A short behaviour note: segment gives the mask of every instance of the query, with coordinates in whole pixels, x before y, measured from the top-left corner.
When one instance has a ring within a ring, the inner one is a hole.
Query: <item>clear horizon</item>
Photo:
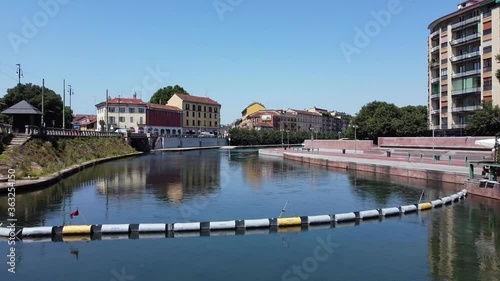
[[[3,1],[0,6],[6,13],[0,19],[0,25],[4,27],[0,47],[0,91],[4,93],[17,84],[16,65],[20,62],[24,76],[20,82],[41,85],[43,77],[47,87],[61,95],[64,78],[73,90],[72,105],[75,114],[95,114],[95,104],[104,100],[107,88],[111,97],[131,97],[134,91],[146,102],[158,88],[178,84],[192,95],[207,96],[222,104],[222,124],[228,124],[241,117],[241,111],[252,102],[260,102],[268,108],[299,109],[318,107],[355,114],[364,104],[376,100],[390,102],[399,106],[427,104],[427,51],[428,25],[436,19],[454,11],[461,1],[420,1],[402,0],[350,2],[316,1],[247,1],[241,0],[117,2],[113,1],[42,0],[38,1]]]

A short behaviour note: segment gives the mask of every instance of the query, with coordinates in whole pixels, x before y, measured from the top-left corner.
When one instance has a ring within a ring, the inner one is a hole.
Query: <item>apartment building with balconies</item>
[[[481,108],[482,101],[491,101],[495,105],[500,103],[500,86],[494,75],[494,71],[500,67],[495,60],[495,55],[500,53],[500,4],[495,0],[478,0],[464,2],[458,6],[458,10],[436,20],[429,25],[430,34],[428,38],[428,111],[431,129],[446,131],[449,134],[461,134],[464,130],[472,113]]]

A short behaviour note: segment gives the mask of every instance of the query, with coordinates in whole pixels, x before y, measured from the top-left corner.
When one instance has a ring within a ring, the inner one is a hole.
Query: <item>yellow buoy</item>
[[[91,225],[68,225],[63,227],[62,234],[65,235],[84,234],[90,234],[91,232]]]
[[[286,218],[279,218],[277,219],[278,223],[278,226],[292,226],[301,225],[302,222],[300,217],[288,217]]]
[[[432,204],[429,202],[425,202],[427,203],[420,203],[419,206],[419,210],[431,209],[432,208]]]

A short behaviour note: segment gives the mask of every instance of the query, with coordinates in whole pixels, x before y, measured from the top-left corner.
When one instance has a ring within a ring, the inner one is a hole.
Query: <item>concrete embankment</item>
[[[319,153],[297,153],[272,150],[259,150],[259,154],[282,157],[288,160],[328,167],[337,168],[348,170],[353,170],[414,178],[421,179],[439,181],[463,185],[468,178],[469,169],[464,166],[456,166],[440,165],[421,163],[410,163],[402,161],[394,161],[378,159],[371,159],[363,158],[362,154],[356,155],[345,156],[329,155],[323,155]],[[480,175],[480,170],[476,169],[475,174]]]

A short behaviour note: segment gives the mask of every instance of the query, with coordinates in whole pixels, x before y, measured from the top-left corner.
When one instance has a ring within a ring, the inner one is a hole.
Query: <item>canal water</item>
[[[294,228],[272,233],[265,231],[258,235],[223,235],[215,237],[117,239],[79,242],[16,243],[16,274],[8,273],[7,254],[10,246],[0,240],[0,280],[225,280],[472,280],[500,280],[500,202],[469,195],[463,202],[421,213],[334,227],[328,226],[304,231]],[[284,216],[322,215],[397,206],[417,203],[423,188],[428,199],[438,198],[460,190],[461,186],[449,185],[366,173],[339,171],[261,156],[254,150],[238,150],[229,151],[207,150],[172,153],[162,153],[105,163],[78,173],[49,188],[16,196],[17,225],[30,226],[75,224],[134,223],[167,223],[278,217],[286,203]],[[7,221],[7,199],[0,196],[0,221]],[[80,215],[71,219],[69,214],[77,208]]]

